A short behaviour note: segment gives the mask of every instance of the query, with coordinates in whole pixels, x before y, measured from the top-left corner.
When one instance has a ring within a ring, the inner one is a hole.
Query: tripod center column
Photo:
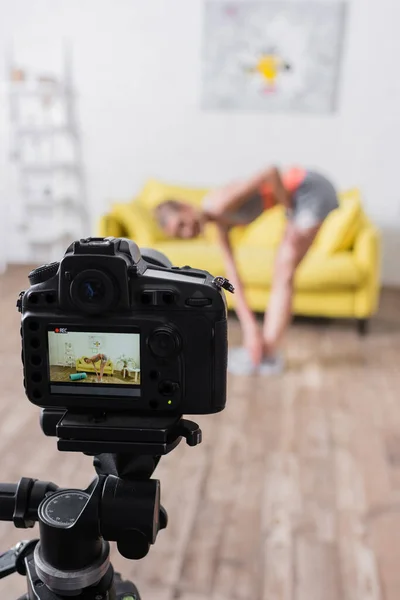
[[[109,566],[109,545],[100,538],[97,522],[86,515],[85,510],[90,498],[88,493],[78,490],[61,490],[44,499],[39,508],[40,541],[37,545],[35,551],[35,565],[39,576],[46,585],[55,591],[71,591],[81,589],[97,583],[105,574]]]

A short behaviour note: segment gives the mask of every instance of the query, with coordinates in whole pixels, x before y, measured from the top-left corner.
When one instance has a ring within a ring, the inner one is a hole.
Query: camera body
[[[20,296],[19,305],[22,316],[21,332],[25,390],[30,402],[47,409],[64,409],[85,413],[95,410],[118,412],[150,417],[173,415],[214,413],[223,409],[226,401],[227,319],[222,278],[213,278],[208,272],[187,267],[174,268],[164,256],[140,250],[134,242],[119,238],[89,238],[72,243],[60,262],[41,267],[30,274],[31,287]]]

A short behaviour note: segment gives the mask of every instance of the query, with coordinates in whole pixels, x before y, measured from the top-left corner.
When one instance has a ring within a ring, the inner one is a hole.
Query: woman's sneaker
[[[276,355],[264,357],[258,368],[258,373],[261,375],[276,375],[282,373],[284,369],[284,362],[283,358],[280,354],[276,354]]]
[[[250,375],[254,374],[271,375],[280,374],[284,369],[284,362],[282,356],[278,354],[272,356],[264,357],[258,367],[255,366],[246,348],[242,347],[237,347],[229,350],[228,355],[228,372],[237,375]]]
[[[250,375],[256,373],[257,369],[254,364],[246,348],[242,347],[237,347],[228,350],[228,372],[232,374],[239,375]]]

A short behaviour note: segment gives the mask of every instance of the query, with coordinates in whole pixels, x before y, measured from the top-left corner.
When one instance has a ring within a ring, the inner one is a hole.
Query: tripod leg
[[[115,573],[114,578],[114,583],[116,595],[116,600],[123,600],[127,598],[134,600],[141,600],[138,589],[132,582],[128,581],[124,581],[119,573]]]

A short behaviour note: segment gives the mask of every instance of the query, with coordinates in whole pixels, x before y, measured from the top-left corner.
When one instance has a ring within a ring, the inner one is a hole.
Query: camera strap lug
[[[21,291],[19,294],[16,304],[16,306],[18,310],[18,312],[22,313],[22,303],[23,297],[25,293],[25,291]]]
[[[213,279],[212,283],[217,287],[220,289],[222,288],[230,292],[230,293],[234,293],[235,289],[234,287],[227,278],[220,276],[218,276]]]

